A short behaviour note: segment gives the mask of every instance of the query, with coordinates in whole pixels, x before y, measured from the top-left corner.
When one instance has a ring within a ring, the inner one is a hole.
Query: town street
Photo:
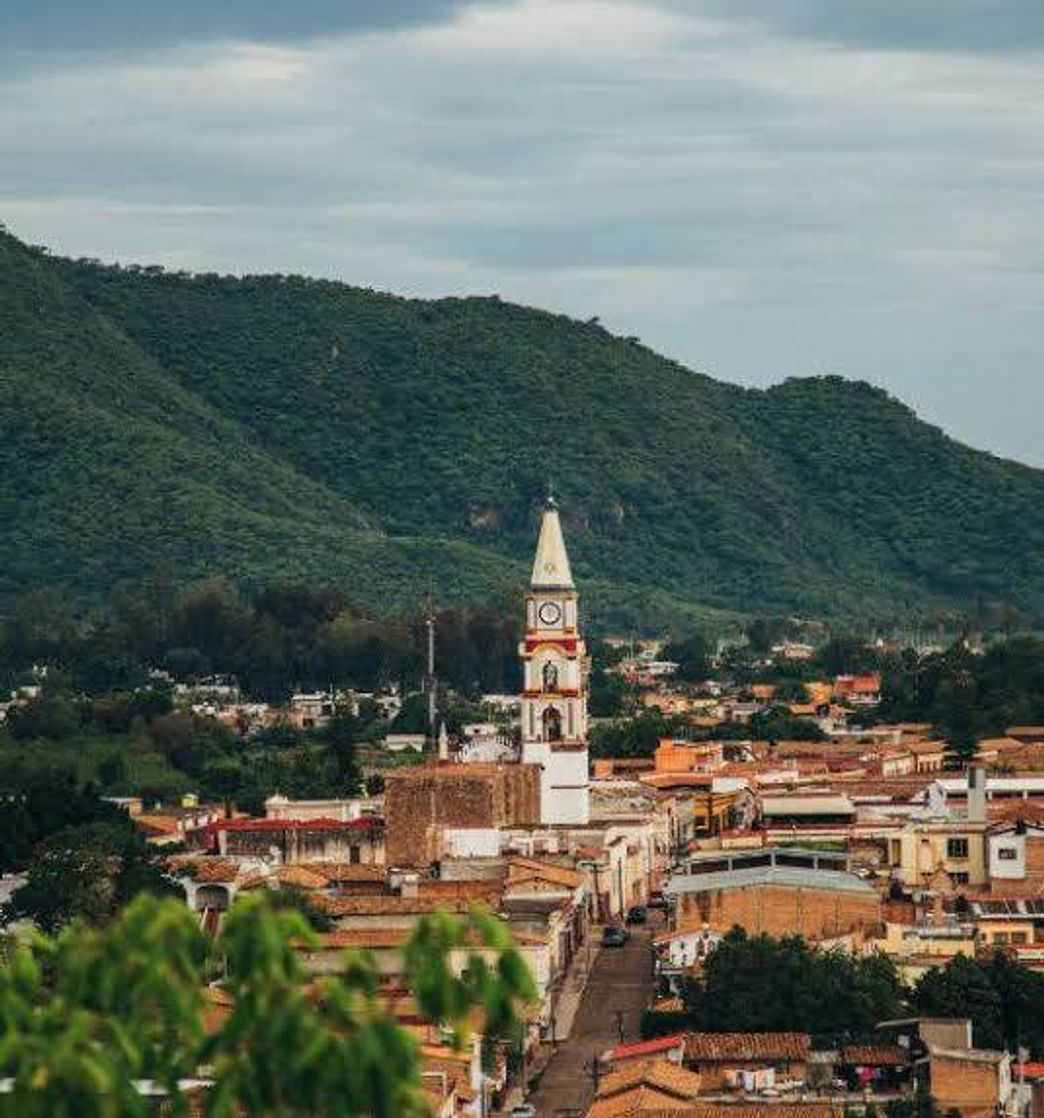
[[[569,1037],[560,1042],[537,1087],[527,1100],[534,1105],[539,1118],[551,1118],[563,1111],[585,1112],[594,1096],[591,1061],[620,1040],[619,1020],[622,1024],[623,1038],[628,1041],[638,1039],[640,1017],[652,993],[653,985],[650,945],[650,928],[633,928],[630,942],[624,948],[606,948],[599,952],[583,995]]]

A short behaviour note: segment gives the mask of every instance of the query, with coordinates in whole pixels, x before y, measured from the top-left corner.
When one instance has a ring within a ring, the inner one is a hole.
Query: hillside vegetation
[[[120,579],[142,577],[164,562],[186,577],[218,572],[244,583],[291,577],[332,580],[358,602],[396,609],[435,591],[442,599],[483,598],[520,587],[532,547],[540,499],[551,476],[563,504],[576,573],[600,617],[659,624],[676,613],[777,611],[895,618],[996,605],[1044,616],[1044,473],[962,447],[877,389],[835,378],[793,380],[766,391],[740,389],[699,375],[601,327],[490,299],[408,300],[336,283],[285,276],[246,277],[190,276],[56,259],[0,234],[0,469],[6,482],[0,495],[0,598],[44,582],[95,595]]]

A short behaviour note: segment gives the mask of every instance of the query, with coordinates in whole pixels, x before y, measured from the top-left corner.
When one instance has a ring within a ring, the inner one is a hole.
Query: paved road
[[[618,1013],[622,1014],[624,1040],[638,1039],[640,1016],[647,1004],[653,988],[649,929],[635,927],[630,941],[624,948],[604,949],[599,952],[580,1003],[569,1038],[560,1042],[535,1091],[528,1097],[540,1118],[552,1118],[561,1110],[586,1112],[594,1094],[591,1072],[591,1060],[619,1041]]]

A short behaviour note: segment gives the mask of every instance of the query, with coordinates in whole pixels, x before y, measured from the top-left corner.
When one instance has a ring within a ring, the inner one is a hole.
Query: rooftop
[[[876,891],[871,885],[852,874],[842,871],[779,865],[766,865],[711,873],[679,874],[672,877],[664,891],[669,895],[675,895],[758,886],[775,886],[787,888],[806,888],[854,893],[876,896]]]

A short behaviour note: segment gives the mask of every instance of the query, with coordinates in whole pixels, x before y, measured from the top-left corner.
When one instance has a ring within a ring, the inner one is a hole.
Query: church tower
[[[587,740],[587,707],[588,665],[585,645],[578,632],[578,599],[565,546],[557,504],[550,496],[544,508],[529,591],[526,597],[526,629],[520,649],[524,671],[521,716],[522,762],[542,765],[541,794],[542,822],[553,824],[587,824],[589,820],[589,764]]]

